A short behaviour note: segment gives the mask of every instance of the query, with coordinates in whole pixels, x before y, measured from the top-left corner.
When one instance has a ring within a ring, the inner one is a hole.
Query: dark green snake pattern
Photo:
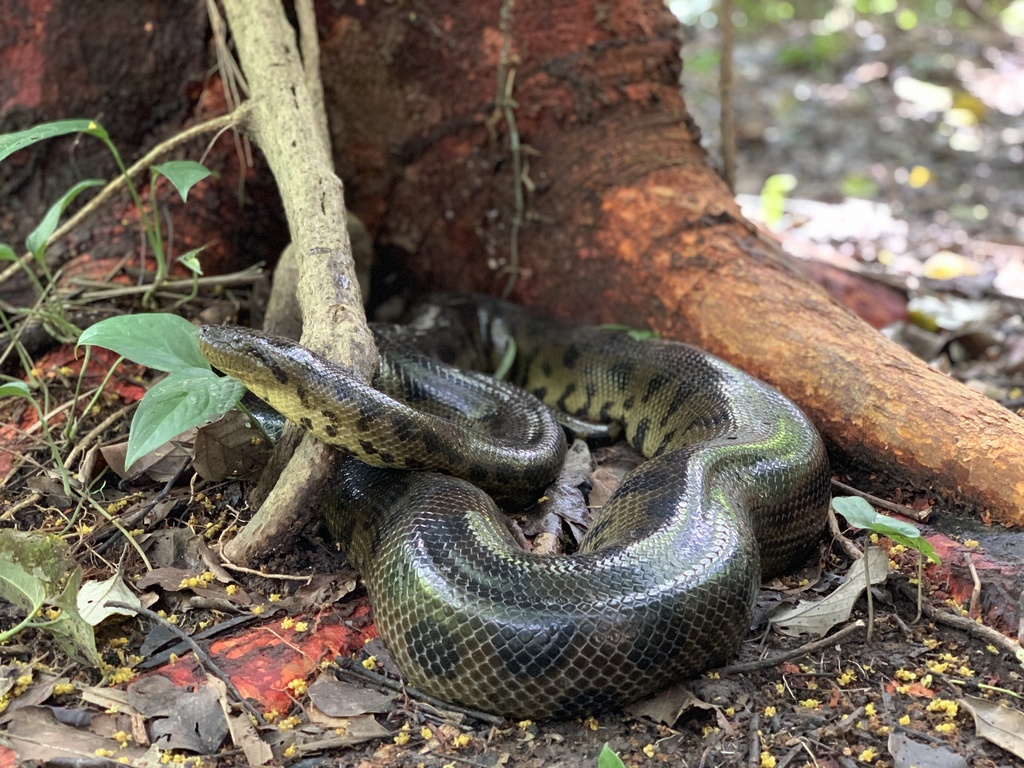
[[[805,557],[822,532],[829,500],[829,469],[821,438],[801,411],[777,391],[705,352],[671,341],[634,339],[624,331],[558,325],[514,305],[479,297],[454,297],[430,303],[407,327],[374,327],[383,362],[372,388],[295,344],[242,329],[208,326],[199,332],[203,351],[216,367],[240,380],[288,418],[362,461],[345,461],[325,501],[328,524],[367,583],[379,632],[408,683],[443,699],[502,715],[533,718],[571,716],[617,706],[730,659],[746,636],[760,580],[784,571]],[[542,557],[519,549],[491,495],[515,506],[534,500],[556,473],[565,438],[548,413],[504,384],[437,364],[432,358],[489,370],[514,346],[511,380],[553,408],[594,421],[620,424],[627,440],[649,459],[631,472],[598,515],[575,555]],[[520,446],[503,437],[511,426],[526,442]],[[405,351],[412,343],[427,350],[430,358]]]

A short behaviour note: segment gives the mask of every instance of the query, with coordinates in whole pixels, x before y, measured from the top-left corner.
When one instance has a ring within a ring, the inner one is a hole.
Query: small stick
[[[494,715],[470,708],[446,702],[412,687],[364,669],[349,659],[338,658],[336,662],[340,670],[351,674],[378,687],[382,687],[396,692],[403,693],[411,697],[443,710],[457,711],[493,725],[503,725],[507,722],[506,718]]]
[[[895,503],[860,490],[834,479],[831,481],[834,486],[847,493],[861,497],[873,504],[920,522],[926,522],[931,514],[931,510],[923,511],[915,510],[908,506]]]
[[[844,640],[856,630],[865,626],[863,620],[857,620],[832,635],[805,644],[797,648],[782,652],[764,659],[722,667],[716,670],[721,675],[726,675],[756,671],[762,669],[774,666],[784,661],[810,653],[840,642]]]
[[[932,620],[963,631],[989,643],[1014,656],[1017,661],[1024,664],[1024,650],[1019,643],[994,629],[983,624],[978,623],[969,617],[940,610],[929,601],[923,601],[922,610],[925,616]],[[914,597],[909,584],[899,580],[898,587],[909,597]]]
[[[973,588],[968,611],[970,617],[976,618],[978,614],[978,605],[982,586],[979,575],[973,562],[970,552],[965,553],[967,564],[973,580]]]

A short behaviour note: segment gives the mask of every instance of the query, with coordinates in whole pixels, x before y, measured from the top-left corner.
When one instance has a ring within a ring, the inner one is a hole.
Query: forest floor
[[[862,598],[827,642],[807,649],[766,629],[768,612],[780,604],[827,593],[845,581],[850,561],[839,547],[822,555],[824,567],[763,592],[751,637],[736,663],[623,712],[557,723],[496,722],[367,687],[352,668],[304,687],[329,647],[389,667],[366,618],[365,597],[319,530],[305,531],[298,544],[266,564],[265,573],[324,574],[308,583],[221,567],[203,543],[224,534],[244,502],[237,482],[197,492],[170,486],[164,478],[133,496],[128,509],[146,512],[129,526],[151,530],[149,555],[156,570],[135,583],[190,632],[221,631],[208,652],[244,692],[280,714],[262,736],[291,765],[384,766],[499,766],[593,768],[605,743],[629,766],[1007,766],[1024,754],[1021,662],[971,621],[954,626],[967,604],[948,572],[929,578],[929,615],[916,621],[914,553],[890,549],[893,571],[874,590],[873,638],[866,640],[867,605]],[[749,216],[770,224],[792,253],[858,274],[869,303],[880,286],[906,297],[885,328],[934,364],[1012,406],[1023,405],[1024,191],[1019,182],[1023,161],[1024,51],[995,26],[980,24],[953,32],[935,22],[905,33],[862,20],[826,49],[808,29],[767,25],[755,36],[741,36],[737,51],[738,194]],[[254,765],[261,749],[243,723],[222,748],[211,726],[227,693],[202,701],[138,687],[132,697],[98,687],[42,633],[26,633],[2,651],[3,736],[23,760],[75,755],[114,765],[121,756],[141,765],[158,763],[162,754],[146,751],[144,723],[163,722],[168,759],[208,765]],[[975,611],[1003,632],[1016,631],[1016,604],[1010,561],[1018,535],[986,530],[948,510],[936,510],[924,532],[943,531],[947,542],[968,541],[988,591]],[[202,679],[193,666],[157,657],[159,634],[173,634],[155,618],[147,634],[138,622],[106,626],[97,641],[109,666],[106,683],[156,669],[179,682]],[[702,29],[686,47],[685,95],[716,156],[717,93],[710,61],[717,34]],[[82,538],[71,554],[82,557],[87,582],[114,576],[117,554],[98,550],[103,517],[90,512],[77,522]],[[21,529],[45,529],[55,522],[46,502],[21,508],[11,517]],[[57,499],[61,492],[42,458],[21,492]],[[766,178],[791,173],[796,184],[784,194],[762,195]],[[163,518],[184,508],[182,535],[154,532]],[[0,602],[1,625],[17,623],[17,612]],[[189,582],[208,569],[214,581]],[[0,767],[15,760],[0,748]],[[986,554],[1000,557],[985,572]]]

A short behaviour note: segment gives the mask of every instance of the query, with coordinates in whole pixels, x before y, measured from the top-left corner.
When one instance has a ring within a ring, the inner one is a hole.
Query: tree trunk
[[[376,234],[386,267],[416,285],[448,290],[501,291],[511,283],[513,298],[577,322],[625,322],[698,344],[771,382],[803,406],[825,435],[835,458],[855,463],[861,470],[930,490],[1011,524],[1024,520],[1024,422],[998,405],[951,380],[890,342],[795,273],[776,244],[762,237],[741,215],[720,178],[709,169],[679,90],[679,45],[676,21],[658,0],[609,4],[590,0],[521,0],[514,4],[506,36],[502,10],[494,3],[432,1],[417,6],[347,5],[345,15],[325,19],[324,78],[336,159],[350,186],[349,203]],[[517,229],[516,183],[526,198]]]

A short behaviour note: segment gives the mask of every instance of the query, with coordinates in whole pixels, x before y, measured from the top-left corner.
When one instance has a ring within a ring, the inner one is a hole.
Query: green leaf
[[[796,178],[790,174],[777,174],[766,178],[761,193],[761,203],[763,219],[767,225],[772,226],[780,220],[785,210],[785,201],[788,193],[794,190],[797,184]]]
[[[641,341],[659,338],[658,332],[644,329],[638,329],[627,325],[610,323],[599,325],[602,329],[622,331],[626,332],[633,340]]]
[[[15,251],[8,245],[4,243],[0,243],[0,261],[16,261],[18,257]]]
[[[205,245],[191,250],[178,257],[177,261],[181,263],[185,266],[192,272],[197,275],[203,275],[201,265],[197,256],[208,246]]]
[[[78,346],[94,345],[103,347],[152,369],[169,372],[189,368],[211,368],[199,348],[197,330],[193,325],[179,316],[165,313],[120,316],[106,319],[86,329],[79,338]]]
[[[624,764],[618,754],[611,749],[606,742],[603,746],[598,758],[598,768],[625,768]]]
[[[82,568],[77,566],[69,576],[64,589],[51,603],[62,611],[58,620],[40,627],[52,635],[64,652],[81,663],[99,668],[101,660],[96,648],[93,627],[84,620],[78,611],[77,599],[82,579]]]
[[[126,455],[126,469],[138,459],[189,428],[197,426],[222,414],[236,405],[246,388],[240,383],[228,377],[219,377],[207,368],[187,368],[172,373],[152,387],[140,402],[132,421]]]
[[[26,534],[3,528],[0,532],[0,584],[0,597],[31,615],[41,607],[45,598],[49,581],[25,567],[18,559],[20,548],[29,544],[25,540]]]
[[[79,615],[76,604],[78,590],[81,580],[81,569],[77,566],[68,574],[71,564],[66,543],[58,537],[26,533],[3,528],[0,532],[0,597],[22,608],[31,620],[27,625],[49,633],[68,655],[84,663],[98,667],[99,661],[92,629]],[[37,618],[33,615],[47,601],[61,609],[61,616],[52,622]],[[63,589],[60,582],[66,577]]]
[[[86,133],[100,139],[110,146],[110,138],[106,131],[97,123],[91,120],[79,119],[71,119],[42,124],[22,131],[0,135],[0,162],[15,152],[44,140],[74,133]]]
[[[171,161],[158,165],[151,166],[153,171],[166,177],[176,188],[183,201],[187,201],[188,192],[195,184],[211,175],[211,171],[200,163],[186,160],[187,161]]]
[[[37,260],[41,259],[47,241],[57,228],[61,215],[79,194],[86,189],[102,185],[106,183],[101,179],[88,179],[79,182],[66,192],[47,212],[40,223],[26,238],[26,247]]]
[[[11,381],[0,384],[0,397],[15,396],[20,397],[31,398],[30,390],[26,382],[20,381]]]
[[[832,504],[836,512],[844,517],[850,525],[884,535],[896,542],[921,553],[934,563],[941,562],[932,545],[922,537],[915,525],[880,514],[865,500],[859,497],[839,497],[833,499]]]

